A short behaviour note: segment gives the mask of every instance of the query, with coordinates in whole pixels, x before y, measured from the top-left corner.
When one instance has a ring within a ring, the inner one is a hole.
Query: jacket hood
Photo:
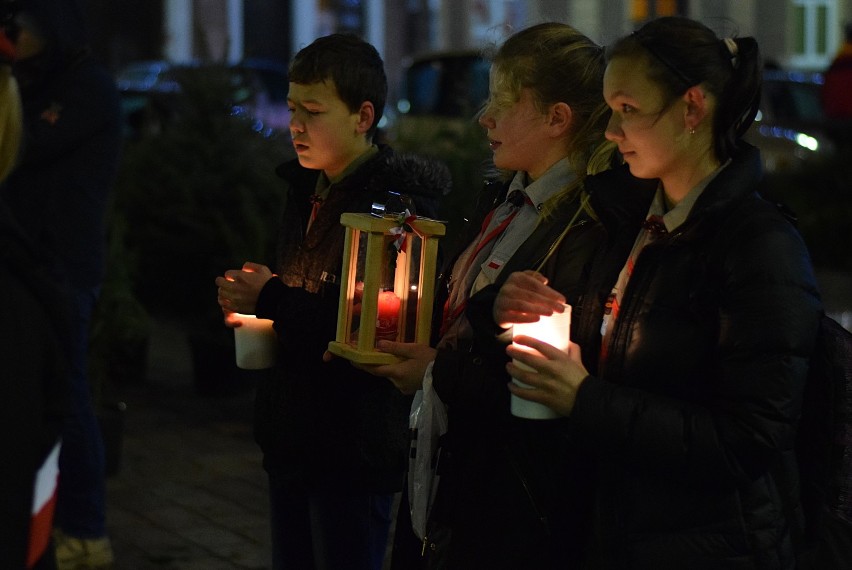
[[[385,182],[389,190],[403,194],[414,194],[439,198],[451,192],[452,180],[449,169],[443,162],[430,158],[408,153],[392,153],[387,159],[389,174]]]
[[[378,154],[355,172],[353,176],[363,179],[368,186],[372,186],[373,178],[381,179],[381,183],[387,190],[406,195],[414,195],[440,198],[450,192],[452,187],[452,178],[448,167],[439,160],[410,153],[396,153],[388,146],[382,145]],[[311,186],[304,183],[308,180],[314,179],[319,175],[319,171],[305,168],[300,165],[296,158],[279,165],[275,170],[277,175],[298,187]]]
[[[759,150],[754,146],[741,142],[739,149],[732,157],[730,163],[713,179],[705,190],[698,198],[688,218],[707,215],[713,215],[718,212],[727,210],[731,202],[738,200],[745,194],[753,192],[763,175],[762,158]]]

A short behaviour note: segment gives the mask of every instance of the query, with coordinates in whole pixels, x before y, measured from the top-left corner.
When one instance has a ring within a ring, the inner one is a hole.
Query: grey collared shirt
[[[518,172],[510,183],[508,194],[516,190],[524,191],[530,202],[525,202],[516,216],[502,234],[496,238],[495,242],[488,255],[483,258],[480,264],[480,271],[471,288],[470,296],[482,288],[494,282],[505,264],[532,233],[540,221],[542,206],[549,199],[564,189],[575,180],[576,176],[572,169],[568,158],[564,158],[547,170],[539,179],[528,184],[526,173]],[[501,213],[498,211],[495,218]]]
[[[550,198],[567,188],[577,178],[566,158],[557,162],[537,180],[529,183],[525,173],[518,172],[510,183],[508,194],[516,190],[522,190],[528,198],[503,232],[478,252],[475,259],[470,259],[476,250],[481,238],[487,235],[518,207],[507,201],[497,207],[487,227],[464,251],[453,267],[449,305],[450,311],[463,305],[469,297],[484,287],[494,282],[508,260],[532,233],[540,220],[542,205]],[[470,331],[466,319],[463,314],[452,323],[440,344],[453,343],[457,337],[467,337]]]

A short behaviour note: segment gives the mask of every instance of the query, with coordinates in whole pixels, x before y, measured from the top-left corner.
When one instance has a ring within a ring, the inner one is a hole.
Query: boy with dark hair
[[[373,139],[378,128],[378,123],[382,117],[387,95],[387,81],[381,57],[372,45],[365,43],[356,36],[345,34],[337,34],[319,38],[299,52],[290,66],[289,79],[291,83],[306,85],[322,83],[330,79],[334,81],[334,86],[341,101],[354,113],[364,101],[372,102],[375,115],[373,123],[368,129],[366,135],[369,141]],[[352,65],[353,60],[361,61],[361,64]]]
[[[269,476],[274,568],[380,569],[384,558],[394,493],[401,490],[408,448],[407,420],[411,402],[391,385],[351,366],[347,360],[322,361],[329,342],[335,337],[345,229],[339,223],[342,212],[369,212],[374,202],[383,202],[388,191],[398,191],[412,198],[418,215],[435,217],[440,197],[450,189],[450,175],[444,165],[394,153],[390,148],[371,142],[386,99],[387,83],[381,58],[375,48],[352,34],[335,34],[319,39],[299,52],[291,64],[288,101],[291,113],[290,128],[297,159],[281,165],[276,171],[287,182],[287,200],[280,232],[276,275],[265,265],[247,262],[241,270],[230,270],[216,280],[222,310],[273,319],[279,342],[278,366],[257,383],[255,436],[264,453],[264,466]]]

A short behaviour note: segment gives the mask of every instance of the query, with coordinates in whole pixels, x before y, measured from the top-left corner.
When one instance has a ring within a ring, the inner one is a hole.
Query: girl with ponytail
[[[706,26],[686,18],[662,18],[651,22],[609,47],[602,93],[612,112],[606,132],[634,176],[655,181],[656,192],[593,193],[592,205],[607,229],[607,246],[593,267],[586,296],[575,310],[574,336],[567,354],[530,338],[515,338],[542,355],[507,347],[507,353],[534,371],[507,364],[509,374],[534,388],[509,387],[514,395],[547,405],[567,418],[578,446],[592,454],[595,468],[591,568],[717,569],[794,569],[797,469],[793,448],[800,405],[821,306],[809,254],[795,227],[757,192],[762,169],[759,151],[741,140],[755,116],[762,86],[759,47],[753,38],[720,38]],[[525,289],[502,287],[494,306],[497,321],[512,322],[510,309],[524,307],[528,321],[553,310],[546,286]]]

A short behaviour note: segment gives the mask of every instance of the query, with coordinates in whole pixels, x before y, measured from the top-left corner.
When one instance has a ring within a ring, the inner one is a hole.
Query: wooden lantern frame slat
[[[348,342],[353,320],[353,303],[360,241],[366,236],[363,288],[360,318],[361,323],[376,323],[378,314],[378,299],[382,268],[389,263],[386,236],[401,225],[399,217],[380,217],[363,213],[343,213],[340,222],[346,227],[337,327],[335,340],[330,342],[328,347],[330,352],[354,362],[366,364],[386,364],[401,360],[390,354],[376,351],[376,326],[360,326],[356,344]],[[445,224],[434,220],[416,218],[409,225],[413,226],[421,239],[417,284],[417,298],[414,329],[414,343],[429,344],[434,296],[438,250],[438,239],[445,234]],[[398,253],[394,278],[394,290],[400,299],[400,310],[398,331],[406,331],[407,306],[409,302],[412,256],[408,253],[412,251],[415,235],[410,231],[405,236],[405,250]]]

